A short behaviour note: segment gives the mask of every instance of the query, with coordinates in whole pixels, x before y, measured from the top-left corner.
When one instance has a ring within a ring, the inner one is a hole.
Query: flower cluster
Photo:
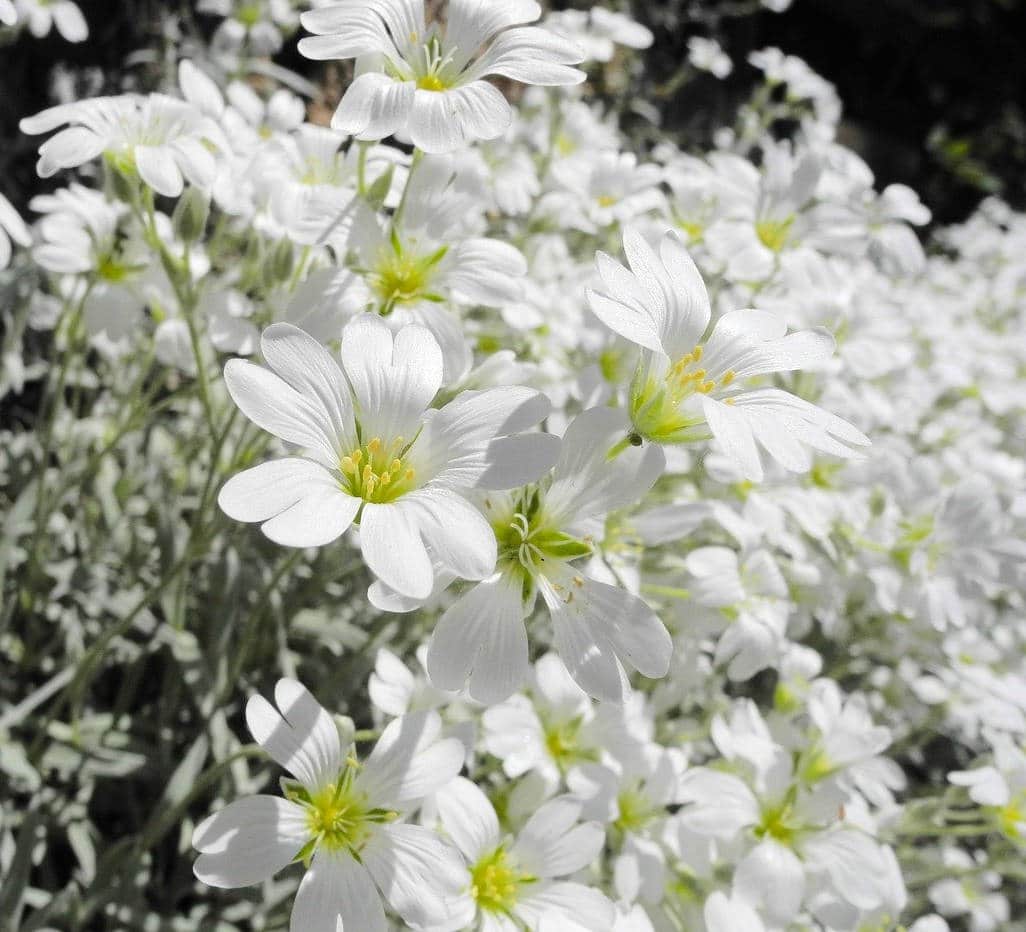
[[[750,56],[760,84],[710,152],[669,137],[642,153],[589,91],[588,76],[651,45],[653,33],[624,14],[597,9],[545,15],[535,0],[201,2],[198,11],[220,23],[159,88],[61,103],[21,122],[38,141],[38,175],[64,185],[30,200],[25,218],[0,194],[0,284],[10,284],[0,396],[43,398],[36,434],[4,427],[0,465],[7,515],[0,557],[5,593],[0,655],[47,678],[0,713],[0,769],[30,800],[19,823],[0,827],[0,904],[39,911],[33,929],[73,913],[77,927],[157,928],[163,884],[187,928],[368,932],[380,930],[822,932],[1018,928],[1026,837],[1026,431],[1026,219],[995,200],[924,247],[918,231],[931,217],[910,187],[877,187],[868,165],[837,140],[840,105],[833,87],[801,61],[771,48]],[[110,777],[150,781],[152,814],[132,842],[97,852],[89,815],[111,806]],[[268,59],[293,33],[308,60],[355,62],[355,74],[334,99]],[[0,0],[0,21],[85,38],[75,4]],[[30,869],[53,774],[77,785],[44,833],[68,841],[37,873]],[[2,743],[40,706],[53,701],[53,752]],[[687,70],[725,77],[737,63],[713,37],[690,36]],[[163,751],[174,776],[156,789],[135,744],[144,731],[156,745],[191,727],[191,742]],[[66,642],[69,673],[41,660]],[[125,851],[148,896],[132,900]],[[165,709],[146,690],[193,697]],[[263,883],[258,895],[210,893]],[[78,874],[48,898],[74,858]]]

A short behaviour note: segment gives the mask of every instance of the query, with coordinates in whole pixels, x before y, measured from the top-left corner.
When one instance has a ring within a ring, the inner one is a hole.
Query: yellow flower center
[[[339,466],[342,476],[342,487],[348,494],[372,503],[383,503],[393,501],[414,488],[415,470],[404,461],[409,449],[402,437],[398,437],[386,446],[379,437],[374,437],[365,444],[341,458]]]
[[[127,266],[112,257],[106,257],[100,261],[97,270],[98,277],[105,281],[113,283],[119,283],[125,280],[128,275],[129,270]]]
[[[1024,827],[1026,827],[1026,789],[1015,795],[1008,803],[1001,807],[995,807],[994,810],[1000,831],[1011,840],[1018,842],[1024,838]]]
[[[376,279],[374,283],[375,290],[384,303],[392,305],[413,302],[423,290],[427,278],[426,271],[413,257],[407,255],[397,256],[390,256],[378,266]]]
[[[605,208],[611,207],[616,204],[617,200],[614,196],[606,194],[597,197],[596,199],[599,206]]]
[[[703,239],[705,226],[697,221],[692,221],[680,219],[677,224],[680,229],[687,234],[689,243],[698,243]]]
[[[778,253],[787,245],[790,231],[794,220],[793,216],[783,220],[762,220],[757,222],[755,226],[756,234],[761,243],[773,252]]]
[[[642,437],[661,443],[689,442],[709,436],[698,430],[704,426],[704,418],[688,416],[680,409],[686,399],[696,394],[707,395],[718,389],[726,389],[735,381],[735,372],[729,369],[717,378],[711,378],[701,363],[704,347],[700,344],[691,351],[674,362],[661,380],[650,376],[631,392],[631,416],[636,429]],[[724,403],[733,404],[733,399],[727,398]]]
[[[535,881],[534,877],[520,872],[510,861],[504,848],[500,846],[496,850],[480,859],[471,869],[471,895],[483,911],[509,914],[516,903],[520,885]]]
[[[418,89],[434,92],[440,92],[448,89],[448,85],[436,74],[430,73],[419,78],[417,82]]]

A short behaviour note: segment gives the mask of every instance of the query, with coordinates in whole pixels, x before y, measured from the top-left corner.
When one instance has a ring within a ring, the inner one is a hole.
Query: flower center
[[[786,846],[790,845],[799,831],[799,826],[795,823],[793,815],[791,795],[780,805],[764,809],[760,823],[754,828],[754,834],[759,838],[771,838]]]
[[[389,314],[398,305],[411,304],[421,300],[437,301],[442,299],[429,291],[433,270],[446,254],[448,247],[442,247],[427,256],[419,256],[403,248],[398,238],[394,238],[390,248],[383,249],[379,255],[376,267],[369,274],[370,283],[380,302],[379,312],[383,315]]]
[[[614,824],[621,832],[637,831],[654,818],[658,813],[644,794],[637,788],[622,790],[617,799],[619,814]]]
[[[339,465],[342,476],[342,487],[348,494],[372,503],[383,503],[393,501],[414,488],[415,470],[405,462],[409,447],[401,436],[396,438],[386,445],[379,437],[373,437],[370,441],[341,458]]]
[[[735,372],[729,369],[717,378],[711,378],[701,363],[704,347],[700,344],[672,364],[661,380],[649,374],[643,378],[635,377],[638,387],[631,391],[631,418],[641,437],[663,443],[689,442],[705,438],[709,434],[701,432],[705,422],[703,416],[690,414],[680,408],[688,398],[697,395],[707,395],[718,389],[726,389],[734,382]],[[732,404],[733,398],[725,398],[725,403]]]
[[[98,277],[105,281],[113,283],[119,283],[124,281],[128,277],[129,269],[125,264],[118,261],[111,255],[100,260],[97,270]]]
[[[500,846],[495,851],[479,860],[471,870],[471,895],[483,911],[509,914],[516,903],[520,885],[534,881],[535,877],[519,872],[511,862],[504,848]]]
[[[773,220],[769,219],[758,221],[755,226],[756,234],[761,243],[773,252],[778,253],[788,244],[790,230],[794,221],[794,217],[790,217],[784,220]]]
[[[448,85],[436,74],[428,74],[418,79],[417,84],[418,89],[434,92],[439,92],[448,89]]]
[[[703,354],[703,347],[700,343],[689,353],[680,358],[670,369],[665,378],[674,404],[678,404],[689,395],[695,393],[708,394],[718,387],[727,388],[733,381],[736,374],[730,369],[717,380],[709,379],[706,369],[699,367]]]
[[[596,200],[599,206],[603,208],[607,208],[616,204],[617,200],[614,196],[607,194],[597,196]]]
[[[568,721],[558,722],[542,722],[544,745],[559,769],[564,772],[575,763],[598,760],[595,750],[582,744],[580,732],[583,724],[581,717],[576,717]]]
[[[374,826],[396,820],[399,814],[391,810],[371,807],[365,794],[354,788],[354,780],[361,764],[354,758],[350,758],[336,781],[325,786],[313,793],[297,781],[285,781],[285,797],[305,808],[309,839],[295,859],[308,864],[318,847],[333,851],[346,851],[355,856],[367,843],[374,833]]]
[[[244,5],[239,8],[235,15],[236,20],[249,28],[256,26],[261,20],[262,16],[262,12],[259,3],[249,3]]]
[[[330,784],[311,799],[307,807],[307,819],[310,834],[318,840],[318,844],[329,850],[344,850],[359,851],[370,837],[369,812],[362,797]]]
[[[428,41],[414,51],[410,61],[417,88],[431,92],[441,92],[452,88],[457,82],[458,76],[451,64],[456,51],[455,47],[447,53],[443,53],[442,41],[438,35],[431,35]],[[415,43],[417,38],[416,33],[411,33],[410,40]]]

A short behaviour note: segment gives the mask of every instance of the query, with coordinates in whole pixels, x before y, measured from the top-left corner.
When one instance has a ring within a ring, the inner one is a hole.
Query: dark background
[[[643,57],[632,91],[660,107],[664,127],[679,134],[682,144],[704,148],[713,129],[727,121],[757,75],[745,62],[748,52],[771,44],[800,57],[836,85],[846,111],[840,139],[866,158],[881,185],[897,180],[914,186],[934,212],[936,223],[964,220],[983,196],[998,193],[1019,209],[1026,209],[1026,0],[796,0],[785,14],[763,11],[756,0],[633,0],[633,15],[656,32],[656,44]],[[20,208],[39,186],[34,171],[36,141],[19,136],[17,120],[49,105],[50,67],[58,62],[75,68],[99,67],[108,86],[83,88],[83,93],[120,90],[115,83],[125,72],[126,57],[141,49],[166,46],[175,39],[158,34],[159,10],[180,12],[183,31],[212,28],[216,20],[191,18],[191,4],[160,3],[155,0],[77,0],[90,23],[91,39],[75,47],[54,34],[40,41],[24,35],[15,45],[0,46],[0,187]],[[685,41],[691,35],[716,36],[735,60],[735,73],[724,83],[704,75],[669,94],[660,94],[686,58]],[[312,74],[312,64],[297,57],[293,39],[282,53],[281,62]],[[146,65],[137,63],[127,70],[145,87]],[[565,4],[586,8],[591,4],[579,1]]]

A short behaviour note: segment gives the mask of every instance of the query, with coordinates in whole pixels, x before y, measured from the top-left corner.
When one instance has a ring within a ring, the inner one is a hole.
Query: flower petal
[[[225,384],[232,398],[246,417],[263,429],[288,442],[302,447],[315,454],[319,462],[329,468],[337,468],[341,457],[346,451],[343,447],[346,438],[338,436],[328,414],[316,401],[301,394],[283,379],[269,370],[245,360],[233,359],[226,363],[224,373]]]
[[[456,777],[447,784],[436,794],[435,799],[440,819],[445,830],[469,863],[473,864],[483,855],[490,853],[498,846],[502,838],[497,816],[491,802],[478,786],[466,778]]]
[[[307,841],[309,833],[305,811],[301,806],[281,798],[267,795],[258,795],[240,799],[208,817],[197,826],[193,834],[192,845],[202,853],[194,865],[194,873],[203,883],[220,888],[236,888],[264,881],[291,863]]]
[[[389,904],[407,924],[416,928],[435,925],[453,928],[460,927],[452,921],[462,916],[469,920],[467,909],[472,905],[466,893],[469,889],[470,878],[458,851],[431,831],[421,826],[398,823],[384,826],[361,853],[365,865]]]
[[[169,147],[157,146],[137,145],[134,150],[135,163],[140,176],[156,193],[171,197],[177,197],[182,193],[184,185],[183,176]]]
[[[380,896],[366,868],[346,853],[318,850],[296,893],[291,915],[290,932],[339,932],[350,929],[384,932],[388,929]]]
[[[485,704],[500,702],[514,693],[526,680],[529,674],[528,645],[520,587],[516,578],[500,573],[476,586],[449,607],[437,624],[428,649],[426,666],[432,683],[440,689],[459,690],[470,680],[469,690],[472,697]]]
[[[357,777],[357,784],[364,790],[377,806],[399,808],[417,801],[434,792],[458,774],[463,764],[466,751],[457,738],[441,738],[441,719],[436,712],[418,712],[408,714],[389,723]]]
[[[426,328],[415,324],[406,325],[395,334],[376,315],[364,314],[350,321],[343,331],[341,356],[343,367],[352,387],[364,441],[376,436],[387,442],[399,437],[411,440],[416,435],[421,417],[441,385],[443,368],[442,354],[437,341]]]
[[[254,738],[278,764],[287,770],[310,790],[317,790],[337,780],[342,768],[343,752],[335,721],[300,682],[282,677],[275,687],[276,708],[260,695],[251,696],[246,708],[246,724]]]
[[[297,458],[286,458],[265,463],[232,477],[220,491],[218,501],[223,511],[236,520],[251,522],[263,522],[261,529],[268,538],[283,546],[296,547],[322,546],[336,540],[352,523],[362,502],[345,493],[326,469],[313,461]]]
[[[434,569],[415,518],[401,501],[389,504],[364,504],[360,525],[360,543],[363,557],[368,567],[381,581],[401,595],[413,599],[426,599],[433,591]]]

